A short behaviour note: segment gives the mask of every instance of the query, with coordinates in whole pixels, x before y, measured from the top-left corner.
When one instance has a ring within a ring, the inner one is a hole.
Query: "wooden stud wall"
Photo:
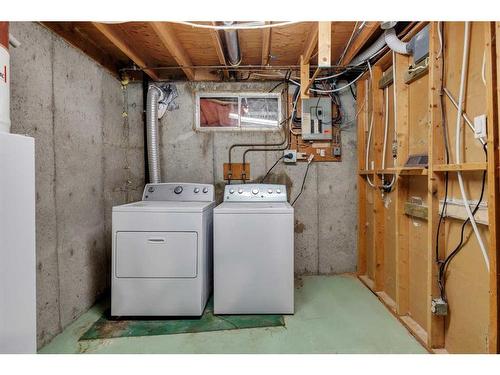
[[[462,129],[462,164],[455,164],[454,141],[455,135],[456,109],[449,99],[441,95],[441,79],[454,97],[458,98],[459,84],[463,47],[464,22],[444,22],[444,47],[442,51],[438,32],[439,22],[430,22],[429,68],[426,73],[406,84],[405,75],[412,62],[412,57],[397,54],[395,58],[396,74],[392,82],[384,89],[379,88],[380,78],[392,70],[393,60],[391,51],[382,57],[372,68],[372,82],[368,73],[357,84],[359,167],[358,180],[359,202],[358,277],[374,292],[428,350],[436,352],[463,353],[498,353],[498,269],[497,265],[499,234],[496,221],[499,216],[499,140],[498,114],[500,110],[498,99],[497,72],[500,68],[500,49],[495,42],[495,34],[500,31],[499,24],[487,22],[471,22],[469,66],[464,111],[471,121],[480,114],[487,114],[488,137],[487,141],[488,157],[486,161],[482,147],[465,123]],[[486,173],[487,183],[483,202],[487,202],[488,225],[478,224],[483,240],[489,249],[490,267],[489,274],[471,226],[466,226],[464,246],[448,268],[446,283],[449,311],[445,318],[431,314],[431,300],[439,296],[436,257],[436,241],[439,245],[438,255],[441,260],[452,251],[459,241],[462,220],[446,217],[441,225],[440,237],[436,237],[440,214],[440,202],[444,197],[446,172],[449,178],[447,198],[461,201],[457,178],[457,170],[462,171],[469,200],[477,200],[480,194],[482,174]],[[427,218],[411,216],[405,213],[405,202],[420,201],[427,209]],[[409,155],[425,153],[430,159],[427,168],[403,167]],[[385,168],[381,169],[385,118],[385,97],[389,100],[389,128]],[[446,161],[441,108],[444,109],[449,141],[450,161]],[[382,194],[379,188],[384,177],[387,184],[395,174],[396,182],[391,192]],[[395,118],[397,122],[397,158],[394,166],[392,156],[392,143]],[[373,120],[373,126],[367,168],[365,162],[369,127]],[[424,27],[426,23],[418,23],[409,34],[408,38]],[[396,112],[394,116],[392,104],[394,88],[397,101]]]

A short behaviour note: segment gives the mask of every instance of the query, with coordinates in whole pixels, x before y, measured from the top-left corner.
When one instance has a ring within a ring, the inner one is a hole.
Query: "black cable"
[[[277,160],[276,161],[267,172],[264,177],[260,180],[260,184],[261,182],[262,184],[272,170],[285,156],[286,155],[283,155]]]
[[[461,229],[461,233],[460,240],[458,244],[450,254],[446,257],[444,261],[440,262],[439,274],[438,275],[440,282],[440,288],[442,289],[442,293],[441,297],[446,301],[446,293],[445,288],[446,280],[445,276],[447,268],[453,259],[460,251],[463,247],[464,241],[464,234],[466,225],[471,221],[468,217],[463,223]],[[484,194],[486,178],[486,171],[483,171],[482,180],[482,184],[480,197],[473,211],[472,212],[472,216],[474,216],[478,210],[482,201]],[[468,204],[468,202],[465,203]]]
[[[282,85],[287,83],[287,79],[285,78],[286,79],[282,81],[277,84],[267,92],[271,93],[272,92],[277,88]]]
[[[349,85],[350,91],[355,101],[356,99],[357,101],[357,97],[354,91],[353,86],[354,85],[350,85],[350,87]]]
[[[304,176],[302,183],[301,189],[299,193],[291,203],[292,207],[302,193],[305,185],[305,183],[308,173],[309,168],[312,163],[312,162],[313,161],[309,162],[308,163]]]
[[[444,40],[444,22],[441,25],[442,44],[441,49],[441,73],[440,102],[441,119],[443,135],[443,141],[445,145],[445,150],[446,164],[449,164],[449,149],[447,137],[447,122],[444,104],[444,86],[445,74],[444,51],[445,47]],[[445,171],[445,190],[444,199],[438,223],[436,235],[435,254],[435,261],[440,267],[439,248],[439,239],[441,227],[444,220],[444,213],[446,209],[448,198],[449,172]],[[440,272],[438,272],[438,284],[440,291],[441,298],[444,299],[444,284]]]

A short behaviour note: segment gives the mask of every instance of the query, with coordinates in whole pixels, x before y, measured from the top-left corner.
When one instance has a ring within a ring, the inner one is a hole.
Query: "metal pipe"
[[[228,61],[231,66],[236,66],[240,65],[241,61],[241,54],[239,45],[238,32],[237,30],[224,30],[224,36],[226,44],[226,47],[228,55]],[[234,25],[235,21],[224,21],[224,26],[230,26]]]
[[[150,181],[152,183],[161,183],[161,177],[159,155],[158,117],[158,113],[159,101],[163,91],[155,85],[149,85],[147,96],[146,111],[147,139],[148,160]]]

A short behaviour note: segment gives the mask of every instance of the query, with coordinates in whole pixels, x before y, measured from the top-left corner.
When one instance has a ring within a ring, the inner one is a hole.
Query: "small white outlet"
[[[285,163],[295,163],[297,160],[297,152],[294,150],[285,150],[284,152],[283,159]]]
[[[474,136],[476,139],[483,138],[481,139],[486,139],[487,135],[487,121],[486,116],[487,115],[484,114],[477,116],[474,119]]]

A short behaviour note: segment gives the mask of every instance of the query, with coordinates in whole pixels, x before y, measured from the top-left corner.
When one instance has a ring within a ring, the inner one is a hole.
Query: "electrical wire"
[[[450,160],[450,156],[447,135],[447,120],[444,105],[445,66],[444,59],[444,50],[445,46],[443,41],[444,27],[441,23],[438,23],[438,31],[440,46],[438,58],[441,58],[441,73],[440,102],[440,108],[443,140],[445,147],[445,156],[446,164],[448,164]],[[447,170],[444,175],[445,183],[444,181],[445,188],[443,205],[441,209],[437,227],[435,242],[435,261],[440,269],[441,262],[439,252],[439,238],[442,224],[444,220],[444,214],[446,210],[448,198],[449,174]],[[440,270],[438,273],[438,284],[440,291],[440,296],[444,301],[445,297],[444,283]]]
[[[342,61],[356,33],[359,32],[360,29],[357,28],[359,21],[356,21],[352,32],[350,37],[339,59],[337,65],[339,65]]]
[[[446,283],[446,277],[445,277],[447,269],[454,258],[463,248],[464,242],[464,234],[466,225],[470,222],[469,216],[463,223],[461,227],[461,233],[459,242],[452,252],[446,257],[444,261],[440,262],[439,272],[438,274],[439,280],[439,284],[441,291],[441,298],[446,301],[446,289],[445,291]],[[484,195],[485,186],[486,178],[486,171],[483,171],[482,178],[482,184],[480,196],[478,201],[472,212],[472,216],[474,216],[478,210],[483,199]],[[486,148],[484,148],[484,149],[486,153]]]
[[[265,29],[277,27],[282,27],[302,23],[302,21],[286,21],[273,24],[257,24],[245,23],[229,25],[221,26],[223,25],[218,25],[200,24],[192,22],[184,21],[170,21],[168,22],[199,28],[217,30],[246,30]]]
[[[302,183],[300,192],[298,194],[295,198],[291,203],[292,207],[294,204],[301,195],[304,189],[305,184],[309,169],[311,164],[312,164],[312,160],[308,162],[304,175]]]
[[[278,159],[277,159],[275,163],[269,169],[265,175],[260,181],[260,183],[263,183],[269,174],[273,169],[285,156],[283,155]]]

